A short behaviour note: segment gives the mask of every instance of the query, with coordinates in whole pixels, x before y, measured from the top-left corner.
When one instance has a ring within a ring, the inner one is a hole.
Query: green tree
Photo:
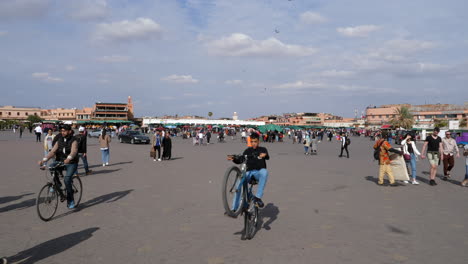
[[[441,128],[448,127],[448,121],[446,120],[441,119],[437,119],[434,121],[435,127],[437,127]]]
[[[390,120],[391,124],[396,127],[401,127],[407,129],[411,129],[414,123],[414,119],[412,114],[410,112],[409,108],[405,106],[401,106],[395,110],[395,117]]]
[[[209,119],[210,118],[214,115],[213,114],[212,112],[208,112]]]
[[[467,119],[466,118],[462,118],[460,121],[459,126],[462,127],[467,127]]]
[[[30,123],[31,125],[35,123],[39,123],[43,121],[43,119],[36,115],[29,115],[27,118],[27,119]]]

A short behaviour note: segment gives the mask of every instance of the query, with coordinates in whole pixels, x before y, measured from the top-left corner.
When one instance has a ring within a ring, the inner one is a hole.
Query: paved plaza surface
[[[10,131],[0,131],[0,165],[1,169],[0,202],[0,254],[9,258],[11,263],[300,263],[444,263],[449,264],[468,263],[468,189],[458,186],[464,175],[464,158],[457,159],[452,182],[437,180],[438,186],[432,187],[427,184],[428,161],[418,161],[419,186],[382,187],[376,185],[378,166],[372,159],[371,140],[364,138],[351,137],[350,158],[338,158],[339,142],[320,142],[318,156],[304,156],[302,145],[293,144],[287,139],[285,143],[261,144],[269,149],[271,158],[268,164],[270,175],[264,198],[266,206],[261,212],[261,228],[252,240],[240,240],[244,222],[241,217],[234,219],[224,216],[221,195],[221,181],[225,171],[233,163],[226,161],[226,154],[241,153],[246,146],[238,140],[193,147],[191,140],[173,139],[173,161],[154,162],[149,156],[149,145],[120,144],[115,139],[111,144],[109,167],[101,167],[99,147],[95,138],[88,141],[88,156],[94,174],[82,177],[84,191],[81,205],[78,209],[70,211],[61,203],[55,218],[48,222],[41,221],[36,214],[35,199],[38,191],[45,184],[45,173],[36,165],[43,155],[42,143],[36,143],[32,134],[25,133],[22,140]]]

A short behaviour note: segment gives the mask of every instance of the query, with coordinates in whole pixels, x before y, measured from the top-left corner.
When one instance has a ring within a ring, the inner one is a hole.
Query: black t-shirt
[[[439,150],[440,144],[442,141],[440,137],[438,135],[436,139],[434,139],[432,135],[428,135],[430,136],[427,136],[425,141],[428,142],[428,152],[438,152]]]
[[[408,152],[410,153],[414,153],[414,151],[411,143],[407,144],[408,148]]]
[[[267,149],[259,146],[255,149],[251,147],[247,148],[244,152],[243,155],[248,155],[249,157],[246,164],[247,164],[247,171],[255,170],[259,170],[263,168],[267,168],[266,164],[266,160],[269,160],[269,155]],[[249,156],[258,156],[262,153],[266,153],[267,154],[265,158],[260,159]]]

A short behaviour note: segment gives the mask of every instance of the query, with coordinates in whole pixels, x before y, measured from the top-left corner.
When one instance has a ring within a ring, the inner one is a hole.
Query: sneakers
[[[390,183],[389,187],[390,186],[391,187],[395,187],[399,186],[399,184],[395,182],[396,183]]]
[[[435,186],[438,184],[435,182],[436,181],[431,179],[429,183],[431,186]]]
[[[158,161],[162,161],[159,157]]]
[[[156,160],[157,159],[152,160],[155,162]]]
[[[50,187],[49,190],[50,193],[54,193],[55,191],[53,187]]]
[[[414,185],[419,185],[419,182],[415,180],[414,179],[411,183]]]
[[[70,201],[72,202],[68,203],[68,208],[70,209],[74,209],[75,208],[75,204],[74,201]]]
[[[406,180],[405,179],[404,183],[407,184],[410,182]]]
[[[104,164],[107,166],[109,166],[109,163],[107,162]]]
[[[442,179],[442,180],[447,181],[448,181],[448,177],[446,176],[445,175]]]
[[[253,200],[256,205],[260,208],[263,208],[264,207],[264,203],[263,202],[260,198],[254,197]]]
[[[89,175],[92,173],[92,170],[89,170],[84,174]]]
[[[104,163],[101,165],[104,167],[107,165]]]

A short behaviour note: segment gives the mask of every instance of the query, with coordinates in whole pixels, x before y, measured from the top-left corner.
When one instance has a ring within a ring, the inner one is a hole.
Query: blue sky
[[[92,106],[95,101],[125,102],[130,94],[134,99],[137,116],[155,116],[167,114],[195,114],[204,116],[210,111],[217,117],[230,117],[235,110],[243,118],[287,112],[324,112],[353,117],[355,108],[361,111],[367,106],[394,103],[449,103],[462,104],[467,101],[468,63],[468,21],[466,17],[468,2],[459,0],[441,1],[385,1],[365,0],[361,1],[265,0],[164,0],[159,1],[103,0],[64,1],[54,0],[10,0],[0,2],[0,83],[2,91],[0,105],[39,106],[43,108]]]

